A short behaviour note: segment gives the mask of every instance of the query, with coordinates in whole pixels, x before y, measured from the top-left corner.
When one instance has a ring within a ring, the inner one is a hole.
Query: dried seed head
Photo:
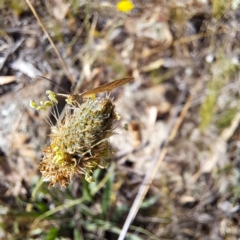
[[[111,152],[108,140],[110,136],[114,134],[114,122],[120,119],[120,115],[116,113],[111,99],[107,98],[95,98],[95,94],[101,92],[108,92],[133,80],[133,78],[122,78],[124,79],[119,79],[82,93],[79,95],[56,94],[50,90],[46,91],[49,101],[41,101],[39,106],[34,102],[30,100],[30,106],[38,111],[47,109],[47,107],[56,107],[57,101],[56,96],[64,96],[68,105],[67,113],[63,121],[60,123],[58,119],[58,113],[57,109],[53,110],[53,115],[58,122],[58,126],[51,126],[50,145],[42,149],[44,155],[42,160],[39,165],[39,169],[46,181],[50,181],[50,186],[54,186],[57,183],[64,187],[68,186],[73,176],[76,175],[85,176],[85,179],[89,182],[93,182],[94,180],[92,176],[93,171],[97,168],[105,168],[108,166],[108,162]],[[79,97],[86,98],[84,103],[80,104],[77,100]],[[52,125],[50,119],[47,121]]]
[[[114,134],[113,124],[118,119],[112,101],[108,98],[100,99],[102,98],[89,98],[82,104],[76,103],[68,107],[68,111],[63,122],[56,127],[52,126],[50,137],[51,145],[42,149],[44,157],[40,163],[39,168],[43,175],[46,181],[50,181],[50,187],[58,183],[64,187],[68,186],[73,176],[76,175],[85,176],[85,179],[90,182],[94,181],[92,177],[93,171],[97,168],[106,168],[108,164],[108,160],[111,152],[108,140],[109,137]]]

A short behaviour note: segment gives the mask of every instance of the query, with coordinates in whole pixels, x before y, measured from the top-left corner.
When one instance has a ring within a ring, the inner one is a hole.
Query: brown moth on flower
[[[115,88],[133,80],[133,78],[124,78],[103,85],[97,88],[90,90],[79,95],[72,95],[56,94],[51,91],[47,91],[48,97],[50,101],[41,102],[39,106],[33,101],[29,102],[31,107],[38,110],[44,110],[48,107],[54,106],[57,102],[56,96],[63,96],[67,97],[66,102],[68,103],[65,118],[60,122],[55,110],[54,115],[57,120],[57,126],[51,126],[50,145],[42,149],[43,153],[43,158],[39,164],[39,168],[45,180],[50,182],[50,186],[54,186],[57,183],[64,187],[67,187],[74,175],[84,176],[88,182],[93,182],[94,180],[92,176],[94,170],[98,168],[105,168],[108,166],[111,153],[109,142],[109,137],[114,134],[114,124],[119,118],[118,114],[115,111],[115,107],[109,97],[102,98],[88,97],[99,92],[109,92]],[[77,100],[77,96],[86,97],[82,104],[77,101]]]

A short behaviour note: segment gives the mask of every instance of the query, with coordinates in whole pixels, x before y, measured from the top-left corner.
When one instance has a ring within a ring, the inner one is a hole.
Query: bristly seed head
[[[59,125],[53,126],[50,117],[48,121],[51,126],[50,145],[42,149],[43,153],[43,158],[39,165],[39,168],[46,181],[50,181],[50,186],[54,186],[57,183],[64,187],[67,187],[74,175],[84,176],[89,183],[94,181],[92,175],[94,170],[98,168],[107,168],[108,162],[111,152],[108,140],[110,136],[114,134],[114,122],[120,119],[120,115],[115,112],[114,105],[109,97],[103,98],[95,98],[95,94],[101,92],[110,92],[114,89],[123,85],[133,80],[133,77],[116,80],[102,85],[93,89],[84,92],[79,95],[56,94],[50,90],[46,91],[49,101],[41,101],[39,106],[34,101],[30,101],[30,106],[38,111],[45,110],[49,107],[53,107],[52,113]],[[56,107],[57,102],[56,95],[67,97],[66,101],[68,105],[67,112],[63,121],[60,123],[58,110]],[[83,98],[88,97],[81,105],[77,100],[79,96]]]
[[[64,187],[67,187],[74,175],[84,176],[88,182],[93,182],[94,180],[92,176],[94,170],[98,168],[106,168],[109,162],[108,162],[111,152],[108,140],[114,133],[114,122],[118,119],[118,115],[110,98],[88,98],[81,104],[75,102],[71,102],[64,120],[56,126],[51,126],[50,145],[42,149],[43,153],[43,158],[39,164],[39,169],[46,181],[50,181],[50,186],[54,186],[57,183]],[[50,100],[43,103],[39,106],[35,104],[31,103],[32,106],[38,110],[38,108],[43,108],[57,102],[54,93],[48,91],[48,96]]]

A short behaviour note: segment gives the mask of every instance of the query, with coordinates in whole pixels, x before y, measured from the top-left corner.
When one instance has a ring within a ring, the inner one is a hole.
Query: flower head
[[[109,92],[115,88],[133,80],[133,78],[123,78],[103,85],[94,89],[85,92],[80,95],[85,99],[81,103],[77,100],[79,95],[74,95],[56,94],[49,90],[45,93],[48,95],[49,101],[41,101],[39,105],[30,100],[30,106],[38,111],[53,107],[52,113],[57,122],[57,126],[53,126],[50,118],[48,121],[51,126],[50,145],[42,149],[43,157],[39,165],[39,169],[43,176],[45,181],[49,181],[51,186],[58,184],[64,187],[67,187],[74,175],[84,176],[89,183],[94,181],[92,175],[94,170],[98,168],[106,168],[111,154],[110,146],[108,141],[110,136],[114,135],[114,122],[120,119],[119,115],[115,111],[115,107],[109,97],[101,98],[96,98],[91,95],[104,91]],[[56,106],[58,103],[56,96],[67,96],[66,102],[68,103],[65,118],[61,122],[59,116]]]
[[[133,3],[131,1],[127,0],[120,0],[117,4],[117,10],[121,12],[126,12],[131,11],[134,7]]]
[[[88,182],[93,182],[94,180],[92,176],[94,170],[98,168],[106,168],[111,154],[110,146],[108,140],[110,136],[114,134],[113,124],[117,119],[117,115],[111,99],[107,98],[87,98],[84,103],[80,104],[74,102],[68,106],[68,112],[63,121],[58,123],[58,126],[51,126],[50,145],[42,149],[43,154],[43,158],[39,164],[39,169],[43,176],[45,181],[49,181],[51,187],[58,183],[58,184],[64,187],[68,186],[72,178],[76,175],[84,176]],[[31,105],[36,106],[32,102]]]

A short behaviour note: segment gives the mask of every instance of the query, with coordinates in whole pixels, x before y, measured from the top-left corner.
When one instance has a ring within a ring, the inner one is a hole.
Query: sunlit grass
[[[200,115],[201,119],[200,128],[204,131],[209,125],[213,119],[217,109],[216,103],[219,95],[222,88],[231,81],[231,79],[238,68],[237,65],[232,62],[232,60],[224,56],[224,54],[220,53],[217,56],[216,60],[217,61],[212,64],[211,69],[212,74],[207,86],[206,91],[206,96],[204,101],[202,105],[201,104]],[[228,116],[228,120],[227,122],[231,121],[232,117]],[[226,124],[226,120],[225,118],[225,122]]]

